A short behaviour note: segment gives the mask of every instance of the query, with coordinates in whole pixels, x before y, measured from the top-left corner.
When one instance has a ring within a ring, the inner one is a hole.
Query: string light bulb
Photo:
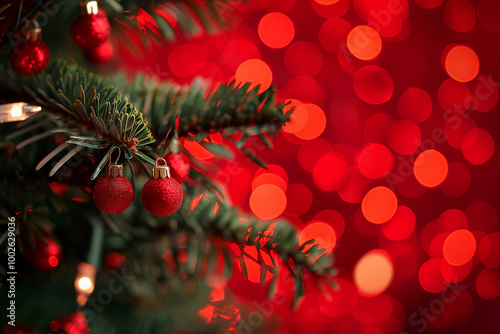
[[[30,105],[24,102],[19,102],[15,103],[5,104],[0,105],[0,123],[18,121],[22,121],[28,118],[38,112],[42,109],[40,106]]]
[[[77,295],[77,303],[81,306],[85,305],[87,301],[89,296],[93,291],[95,286],[96,268],[94,265],[85,262],[81,262],[78,266],[77,274],[75,280],[75,288]]]

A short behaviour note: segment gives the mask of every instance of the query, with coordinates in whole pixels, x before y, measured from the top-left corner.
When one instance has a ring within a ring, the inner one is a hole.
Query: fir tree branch
[[[123,0],[119,3],[114,0],[102,0],[101,5],[109,12],[114,11],[116,18],[136,30],[142,32],[145,38],[150,37],[155,39],[159,42],[172,42],[180,35],[188,38],[198,36],[206,32],[211,34],[216,32],[226,25],[224,16],[224,12],[230,10],[231,4],[230,0],[172,0],[168,1],[154,0]]]
[[[267,147],[271,145],[265,134],[275,136],[290,119],[293,108],[285,112],[286,103],[275,104],[275,92],[273,86],[259,93],[259,86],[249,90],[250,83],[236,85],[235,81],[223,83],[216,87],[207,88],[197,80],[190,86],[183,87],[168,82],[161,84],[143,77],[138,77],[127,89],[128,96],[132,103],[139,107],[148,119],[151,130],[158,144],[165,140],[170,130],[178,124],[179,137],[184,137],[188,140],[193,140],[203,144],[211,133],[219,132],[221,136],[233,143],[259,165],[264,164],[248,150],[244,146],[248,139],[257,136]]]
[[[149,164],[154,164],[154,160],[145,153],[151,150],[149,145],[155,141],[141,112],[140,112],[114,87],[105,85],[102,79],[92,73],[88,73],[83,69],[74,64],[70,64],[63,60],[59,59],[50,63],[47,69],[37,76],[27,78],[8,70],[9,82],[14,90],[21,94],[28,94],[50,114],[57,118],[60,124],[59,128],[71,135],[66,142],[81,147],[96,149],[112,148],[116,146],[126,150],[128,155],[135,157]],[[102,168],[109,159],[108,153],[98,166]],[[28,139],[30,143],[47,136],[43,134],[40,138]],[[51,153],[45,163],[59,152]],[[99,174],[99,167],[93,177]]]

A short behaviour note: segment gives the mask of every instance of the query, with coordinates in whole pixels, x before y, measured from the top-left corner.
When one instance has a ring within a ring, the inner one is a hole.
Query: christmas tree
[[[312,240],[299,242],[297,228],[284,220],[262,220],[244,213],[231,203],[225,188],[214,179],[217,163],[209,163],[186,148],[195,147],[219,161],[230,161],[242,153],[263,168],[267,167],[252,147],[257,142],[271,148],[271,141],[289,121],[294,109],[287,101],[277,102],[275,86],[263,87],[252,82],[195,80],[174,81],[159,70],[152,74],[127,71],[116,54],[120,46],[141,53],[153,44],[157,47],[220,30],[231,16],[233,7],[240,2],[222,0],[146,1],[137,0],[86,2],[49,0],[45,1],[8,1],[0,6],[1,60],[1,168],[2,263],[2,296],[10,295],[1,308],[11,313],[3,331],[19,333],[198,333],[221,333],[237,329],[246,311],[230,294],[224,299],[224,282],[236,269],[247,275],[247,265],[260,266],[259,281],[263,283],[270,278],[269,299],[276,294],[279,279],[285,275],[294,283],[293,304],[298,304],[304,293],[304,275],[316,278],[318,286],[334,285],[332,255]]]

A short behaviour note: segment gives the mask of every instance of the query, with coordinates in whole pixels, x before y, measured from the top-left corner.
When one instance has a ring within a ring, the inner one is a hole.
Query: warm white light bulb
[[[16,103],[4,104],[0,105],[0,123],[7,122],[21,121],[26,119],[37,112],[41,111],[41,107],[39,106],[30,105],[24,102],[18,102]]]
[[[91,280],[87,277],[83,277],[79,279],[78,283],[78,287],[83,291],[92,291],[92,284]]]

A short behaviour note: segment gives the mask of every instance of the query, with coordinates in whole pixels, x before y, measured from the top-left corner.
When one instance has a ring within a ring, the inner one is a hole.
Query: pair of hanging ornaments
[[[187,177],[189,166],[179,154],[169,154],[164,158],[158,158],[155,166],[152,171],[152,177],[145,184],[141,192],[141,196],[142,202],[147,211],[156,216],[167,216],[177,211],[182,203],[183,197],[183,192],[180,183],[184,182]],[[108,167],[106,175],[97,182],[93,191],[93,199],[98,209],[107,214],[117,214],[124,211],[131,204],[134,195],[134,191],[130,181],[123,176],[123,165],[118,163],[118,158],[115,163],[110,163]],[[171,161],[172,173],[168,166],[167,161]]]
[[[76,44],[91,55],[98,56],[102,53],[100,46],[107,42],[111,32],[111,28],[108,20],[104,12],[98,9],[97,1],[88,1],[81,4],[82,12],[72,23],[70,30],[71,37]],[[48,66],[50,58],[50,52],[47,46],[41,39],[41,30],[36,21],[32,21],[35,28],[28,28],[17,44],[13,46],[9,57],[12,66],[15,71],[22,75],[29,76],[37,75]],[[98,59],[102,63],[102,54]],[[94,49],[98,53],[94,54]]]

